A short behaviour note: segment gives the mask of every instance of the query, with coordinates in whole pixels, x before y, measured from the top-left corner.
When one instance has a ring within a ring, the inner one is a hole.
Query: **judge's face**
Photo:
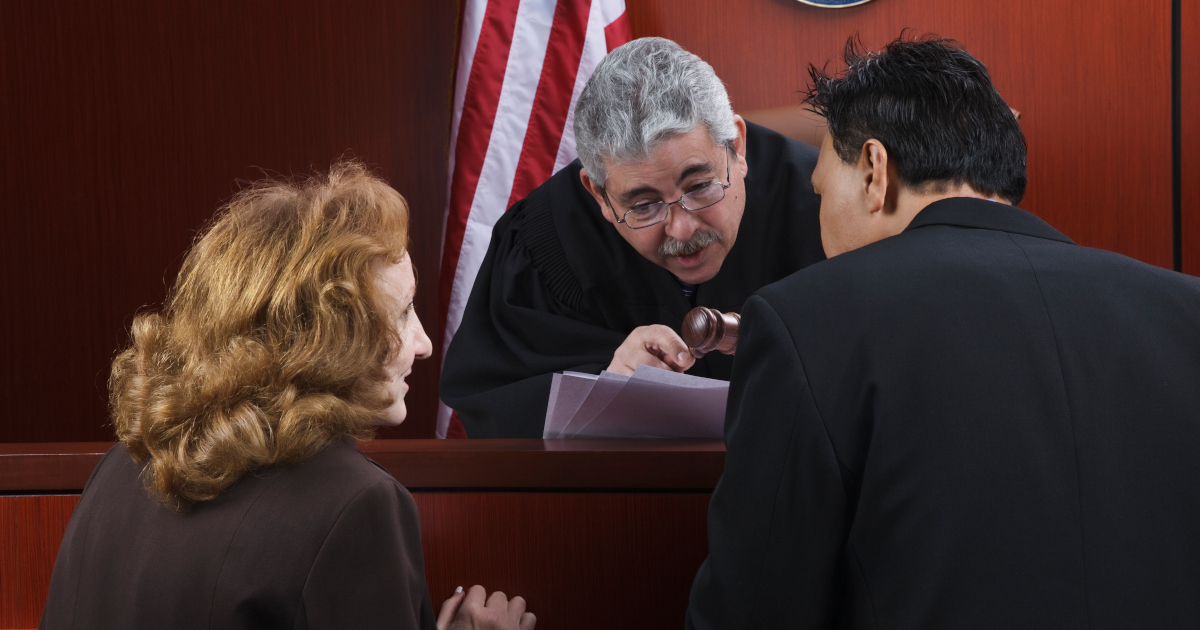
[[[748,170],[745,154],[745,122],[739,117],[734,118],[740,133],[732,150],[713,142],[707,129],[702,126],[662,142],[646,160],[629,163],[606,162],[609,177],[603,190],[582,173],[583,182],[596,199],[605,217],[625,240],[644,257],[664,268],[685,283],[698,284],[709,280],[717,274],[736,240],[745,205],[745,176]],[[677,203],[668,207],[666,217],[661,223],[634,230],[627,223],[618,223],[630,209],[641,204],[677,201],[685,194],[717,181],[731,185],[724,192],[724,198],[712,206],[692,212],[686,211]]]
[[[399,351],[385,368],[388,378],[385,386],[395,402],[384,412],[381,424],[390,425],[399,425],[406,417],[405,395],[409,388],[404,379],[410,374],[415,359],[425,359],[431,356],[432,344],[425,332],[413,307],[416,285],[413,267],[407,253],[399,263],[388,265],[381,270],[379,278],[395,329],[399,332],[401,343]]]

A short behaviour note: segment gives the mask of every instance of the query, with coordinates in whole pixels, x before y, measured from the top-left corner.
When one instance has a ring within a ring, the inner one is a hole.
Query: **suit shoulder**
[[[757,294],[767,301],[782,315],[795,316],[797,312],[817,308],[853,309],[904,298],[916,282],[936,282],[936,276],[949,270],[937,268],[937,262],[925,256],[920,244],[893,237],[813,264],[762,288]]]
[[[1200,278],[1154,265],[1116,252],[1020,235],[1013,235],[1014,240],[1028,253],[1030,262],[1041,275],[1064,279],[1064,289],[1081,290],[1100,282],[1110,290],[1121,284],[1129,291],[1187,296],[1191,299],[1200,299]],[[1091,282],[1080,280],[1087,277],[1094,278]]]

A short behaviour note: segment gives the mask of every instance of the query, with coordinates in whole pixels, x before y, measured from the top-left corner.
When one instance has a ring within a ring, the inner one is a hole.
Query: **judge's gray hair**
[[[725,87],[708,63],[668,39],[653,37],[634,40],[612,51],[597,67],[578,99],[574,116],[574,129],[578,155],[590,178],[600,186],[605,186],[607,175],[604,158],[616,163],[645,159],[662,142],[677,135],[689,132],[698,125],[704,125],[715,143],[728,146],[738,135],[732,109]]]

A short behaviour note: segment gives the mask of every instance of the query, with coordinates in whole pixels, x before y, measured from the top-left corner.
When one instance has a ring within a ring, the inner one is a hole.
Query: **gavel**
[[[707,353],[715,350],[730,355],[735,354],[740,318],[738,313],[721,313],[715,309],[704,307],[696,307],[686,315],[682,324],[682,338],[698,359]]]

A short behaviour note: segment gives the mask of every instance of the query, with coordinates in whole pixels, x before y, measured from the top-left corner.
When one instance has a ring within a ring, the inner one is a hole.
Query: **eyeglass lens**
[[[679,201],[687,211],[697,211],[714,205],[722,200],[724,196],[725,188],[720,182],[714,182],[683,195]],[[646,227],[662,221],[666,216],[668,204],[662,201],[642,206],[635,207],[626,213],[625,221],[631,228]]]

